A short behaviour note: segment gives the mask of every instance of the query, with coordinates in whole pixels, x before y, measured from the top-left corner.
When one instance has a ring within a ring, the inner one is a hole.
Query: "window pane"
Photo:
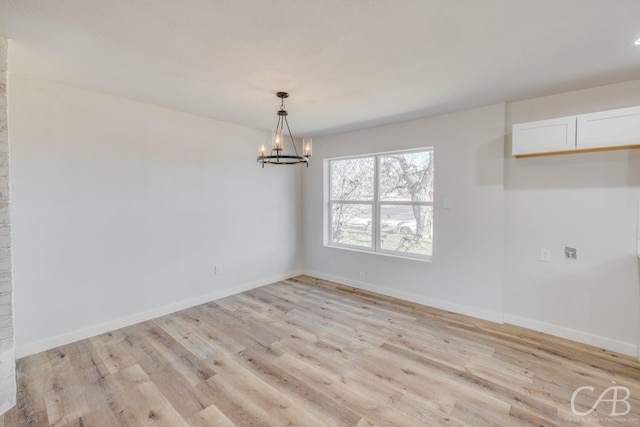
[[[331,160],[330,165],[331,189],[331,199],[334,200],[369,201],[373,200],[374,188],[374,157],[368,157],[366,158],[359,158],[339,160]]]
[[[431,206],[382,205],[380,209],[381,214],[380,219],[380,245],[383,250],[394,251],[413,254],[431,256],[432,254],[432,238],[433,210]]]
[[[372,205],[362,204],[336,203],[332,205],[332,242],[348,245],[372,248]]]
[[[379,156],[379,197],[381,201],[433,201],[433,150],[428,151],[383,155]]]

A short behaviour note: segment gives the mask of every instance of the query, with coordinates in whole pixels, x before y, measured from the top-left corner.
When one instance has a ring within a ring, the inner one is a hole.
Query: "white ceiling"
[[[279,103],[275,91],[289,91],[291,96],[286,103],[295,136],[314,136],[506,101],[510,101],[640,78],[640,47],[632,43],[640,37],[640,0],[55,0],[0,0],[0,36],[13,39],[10,69],[16,73],[30,73],[85,88],[263,129],[274,127]]]

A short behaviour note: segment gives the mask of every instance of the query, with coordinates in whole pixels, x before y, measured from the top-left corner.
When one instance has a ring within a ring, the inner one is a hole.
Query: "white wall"
[[[24,75],[12,75],[9,95],[12,153],[11,174],[13,198],[16,352],[21,356],[293,275],[302,264],[297,250],[300,231],[300,168],[261,168],[255,161],[259,144],[268,137],[266,132],[83,90]],[[214,275],[214,264],[221,264],[221,274]]]
[[[505,180],[507,199],[507,243],[505,305],[505,321],[510,322],[629,354],[635,354],[638,336],[640,289],[636,251],[636,235],[640,194],[640,149],[517,159],[511,157],[508,148],[505,163]],[[640,105],[640,80],[513,103],[507,105],[507,126],[516,123],[631,106]],[[551,248],[552,258],[551,263],[539,262],[539,248]],[[577,248],[578,260],[564,260],[564,246]]]
[[[501,321],[504,272],[504,225],[505,221],[503,167],[505,105],[492,106],[360,131],[318,138],[314,142],[314,162],[303,175],[304,187],[304,243],[305,266],[309,274],[407,299],[496,321]],[[322,159],[339,156],[414,148],[434,145],[435,168],[434,247],[433,262],[402,259],[345,250],[323,246],[323,190]],[[443,209],[442,202],[445,197],[451,200],[451,209]],[[365,272],[365,281],[359,281],[359,272]]]

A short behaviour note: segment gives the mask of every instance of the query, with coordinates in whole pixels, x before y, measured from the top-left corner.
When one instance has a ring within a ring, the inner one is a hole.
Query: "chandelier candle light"
[[[270,154],[267,155],[265,144],[260,145],[259,155],[257,158],[257,162],[261,163],[263,168],[265,164],[287,165],[304,163],[308,166],[310,158],[312,154],[312,138],[303,138],[302,143],[302,155],[299,155],[296,146],[295,141],[291,133],[287,119],[288,114],[285,108],[284,101],[289,95],[287,92],[277,92],[276,96],[281,99],[281,105],[279,111],[277,112],[278,120],[275,130],[272,131],[272,145]],[[283,136],[283,130],[285,124],[294,152],[293,154],[283,154],[283,147],[284,143]]]

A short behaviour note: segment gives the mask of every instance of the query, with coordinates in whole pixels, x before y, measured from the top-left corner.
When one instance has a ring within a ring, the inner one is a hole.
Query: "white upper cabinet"
[[[580,115],[577,118],[578,127],[577,136],[577,149],[587,149],[609,147],[620,147],[631,146],[640,144],[640,107],[632,107]]]
[[[565,117],[513,125],[512,134],[512,154],[515,156],[570,151],[576,149],[576,116]]]
[[[625,108],[526,123],[514,124],[512,135],[512,152],[514,156],[531,156],[535,155],[612,149],[621,148],[640,148],[640,107]]]

